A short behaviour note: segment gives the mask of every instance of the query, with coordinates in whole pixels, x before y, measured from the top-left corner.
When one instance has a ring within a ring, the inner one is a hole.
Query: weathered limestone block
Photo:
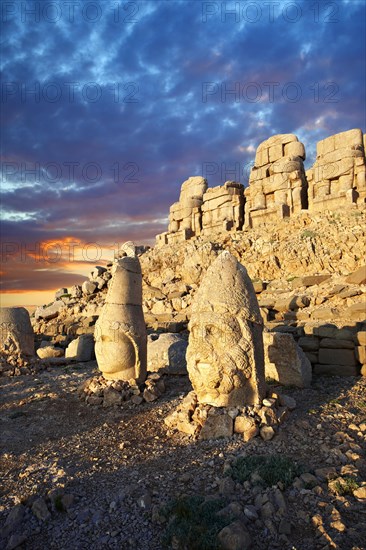
[[[11,353],[16,352],[26,355],[34,355],[34,334],[30,319],[29,313],[24,307],[2,307],[0,310],[0,348]]]
[[[366,265],[363,265],[357,270],[346,278],[346,282],[350,284],[356,284],[360,285],[362,284],[366,284]]]
[[[92,270],[90,274],[90,278],[92,279],[96,279],[101,276],[101,275],[107,271],[105,267],[99,266],[95,266]]]
[[[138,384],[146,379],[147,357],[147,336],[142,307],[142,276],[140,264],[137,257],[126,256],[117,261],[107,294],[105,303],[95,326],[95,353],[99,368],[106,379],[135,380]]]
[[[173,204],[170,209],[169,220],[169,225],[168,232],[175,233],[184,230],[191,231],[193,237],[194,232],[192,228],[199,231],[200,219],[197,220],[198,210],[202,204],[204,194],[207,188],[207,182],[205,178],[201,177],[191,177],[182,184],[179,201]]]
[[[68,292],[67,288],[60,288],[60,289],[56,291],[55,296],[55,300],[61,299],[60,298],[64,295],[68,293]]]
[[[82,295],[82,290],[80,285],[73,285],[70,289],[69,293],[72,298],[80,298]]]
[[[207,234],[215,230],[229,230],[234,229],[239,230],[242,228],[244,220],[244,188],[242,184],[232,181],[227,181],[224,185],[209,189],[206,192],[203,196],[202,213],[202,233]]]
[[[182,335],[171,333],[164,333],[160,334],[153,334],[148,336],[148,344],[147,351],[148,355],[147,370],[150,372],[162,372],[168,374],[186,374],[187,372],[186,360],[185,356],[187,347],[187,340]]]
[[[277,381],[283,385],[290,385],[300,387],[310,387],[312,376],[312,369],[311,364],[301,348],[296,343],[291,334],[271,332],[263,333],[265,356],[265,373],[266,377]]]
[[[274,136],[260,144],[257,150],[254,166],[251,171],[249,182],[249,186],[245,191],[246,202],[245,207],[245,227],[256,227],[265,222],[269,222],[289,216],[307,207],[307,182],[303,162],[305,158],[305,147],[294,134],[283,134]]]
[[[48,306],[39,306],[35,311],[35,319],[37,320],[42,319],[46,321],[50,320],[57,317],[59,313],[65,306],[64,302],[61,300],[57,300]]]
[[[365,171],[366,167],[365,156],[365,151],[363,143],[363,135],[361,129],[353,129],[329,137],[317,143],[317,158],[311,170],[307,172],[309,187],[309,211],[333,210],[351,206],[365,201],[366,193]]]
[[[357,366],[357,360],[354,351],[349,349],[345,349],[325,348],[319,348],[319,364],[337,364],[351,366]]]
[[[246,269],[227,251],[221,253],[208,269],[194,298],[189,329],[189,343],[186,356],[188,372],[199,403],[212,405],[217,407],[228,406],[240,406],[261,402],[265,395],[263,336],[263,323],[254,289]]]
[[[94,339],[92,334],[85,334],[80,336],[71,342],[66,349],[65,354],[65,358],[72,358],[78,361],[83,362],[91,361],[94,357]]]
[[[97,284],[94,282],[87,280],[83,282],[82,287],[82,292],[85,294],[90,294],[94,293],[97,287]]]
[[[47,359],[59,357],[63,357],[64,355],[64,350],[61,348],[51,345],[47,343],[49,345],[44,345],[40,347],[37,351],[37,354],[39,358],[43,359]]]

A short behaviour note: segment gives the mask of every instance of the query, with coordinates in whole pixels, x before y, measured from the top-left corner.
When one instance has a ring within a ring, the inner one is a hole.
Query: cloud
[[[72,17],[63,2],[52,2],[54,11],[43,12],[41,2],[27,2],[28,8],[40,9],[39,16],[21,13],[23,2],[15,2],[3,25],[2,90],[3,133],[2,179],[3,237],[5,242],[37,242],[73,236],[84,242],[99,241],[104,244],[129,239],[152,242],[154,235],[164,230],[169,207],[178,198],[180,185],[190,175],[205,175],[206,166],[216,164],[218,170],[209,177],[209,185],[223,184],[221,165],[248,167],[253,160],[255,147],[272,134],[294,132],[303,140],[308,151],[308,164],[312,162],[316,141],[334,133],[357,127],[365,128],[365,2],[311,3],[307,1],[264,3],[237,2],[155,1],[130,2],[127,10],[119,3],[92,2],[100,7],[99,12],[78,3]],[[64,263],[59,274],[49,272],[49,282],[21,266],[24,279],[12,271],[6,287],[32,288],[44,284],[57,286],[66,267]],[[240,173],[243,183],[247,183],[247,169]],[[229,14],[239,4],[238,12]]]

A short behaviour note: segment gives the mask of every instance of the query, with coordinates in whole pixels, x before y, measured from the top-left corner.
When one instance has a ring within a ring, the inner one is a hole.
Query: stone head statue
[[[0,310],[0,348],[11,353],[15,352],[30,356],[35,354],[34,345],[34,334],[28,311],[22,307],[2,307]]]
[[[107,379],[133,380],[137,383],[141,383],[146,379],[147,359],[147,336],[142,307],[142,276],[140,264],[138,258],[132,255],[131,247],[129,246],[129,254],[116,261],[113,274],[102,311],[95,328],[95,352],[99,368]]]
[[[187,354],[187,363],[188,373],[199,402],[216,406],[243,406],[260,402],[265,395],[263,337],[263,323],[254,289],[246,270],[230,253],[225,251],[209,267],[195,296],[189,327],[190,333]]]

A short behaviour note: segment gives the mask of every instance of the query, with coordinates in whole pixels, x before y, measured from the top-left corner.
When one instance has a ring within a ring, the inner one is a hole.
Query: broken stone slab
[[[310,387],[312,376],[312,369],[311,364],[301,348],[296,343],[292,335],[284,333],[272,332],[264,332],[263,336],[265,355],[265,377],[278,381],[282,385],[290,385],[300,387]]]
[[[344,317],[350,320],[362,322],[366,320],[366,300],[362,295],[361,300],[361,301],[350,306],[344,313]]]
[[[63,295],[68,294],[68,289],[66,288],[60,288],[60,289],[56,291],[55,296],[55,300],[56,300],[60,299]]]
[[[307,296],[299,296],[296,295],[285,298],[281,298],[275,301],[274,309],[281,312],[286,311],[295,311],[309,306],[310,302],[310,298]]]
[[[356,285],[366,284],[366,265],[362,266],[357,270],[346,278],[346,282],[350,284],[358,284]]]
[[[85,362],[93,360],[95,356],[94,351],[94,338],[92,334],[83,334],[76,339],[70,342],[70,343],[66,349],[65,354],[66,358],[74,359],[81,362]]]
[[[318,320],[322,320],[326,321],[334,319],[339,319],[340,313],[339,315],[339,311],[337,308],[329,307],[320,307],[312,312],[311,317],[313,319]]]
[[[313,286],[315,285],[319,285],[324,282],[331,278],[331,275],[314,275],[312,276],[296,277],[292,282],[292,288],[294,289],[302,286],[307,287]]]
[[[48,306],[41,306],[36,309],[34,314],[36,320],[42,319],[46,321],[50,320],[57,317],[59,313],[65,306],[64,302],[61,300],[57,300]]]
[[[84,294],[89,295],[94,293],[97,288],[97,284],[94,282],[87,280],[88,281],[84,281],[81,288],[82,288],[83,295]]]
[[[45,359],[60,357],[64,357],[64,351],[62,348],[56,347],[52,345],[41,346],[37,351],[38,358]]]
[[[174,333],[157,333],[148,335],[147,354],[147,368],[148,372],[163,372],[166,374],[187,374],[186,356],[185,357],[188,344],[187,340],[184,336]]]

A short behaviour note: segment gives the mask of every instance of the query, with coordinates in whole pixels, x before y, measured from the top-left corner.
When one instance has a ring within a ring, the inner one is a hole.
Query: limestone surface
[[[182,335],[171,333],[165,333],[161,334],[153,334],[148,336],[148,341],[147,354],[148,358],[147,365],[147,370],[150,372],[163,372],[166,374],[187,374],[186,361],[185,357],[187,346],[187,340]]]
[[[352,129],[329,137],[317,143],[317,157],[313,166],[306,174],[309,185],[309,210],[320,211],[327,209],[332,210],[354,206],[358,203],[365,202],[366,192],[366,179],[365,175],[366,167],[363,134],[360,129]]]
[[[138,383],[142,383],[146,379],[147,359],[147,335],[142,306],[142,274],[138,257],[126,256],[118,260],[110,283],[105,302],[95,327],[95,353],[99,368],[106,379],[123,380],[134,380]]]
[[[273,221],[278,218],[282,219],[307,208],[307,184],[303,162],[306,156],[304,146],[294,134],[281,134],[273,136],[259,145],[256,154],[254,166],[251,171],[249,181],[249,186],[245,191],[246,200],[245,209],[245,227],[256,227],[264,222]]]
[[[312,376],[312,369],[311,364],[303,351],[296,343],[291,334],[271,332],[266,332],[264,335],[265,363],[265,373],[267,377],[277,381],[283,386],[310,387]]]
[[[81,362],[85,361],[89,361],[93,359],[94,355],[94,340],[92,334],[85,334],[80,336],[69,344],[65,351],[65,358],[72,358]]]
[[[195,296],[189,326],[190,334],[186,357],[188,372],[199,403],[208,404],[219,407],[259,403],[263,399],[265,392],[263,339],[262,335],[263,323],[253,286],[245,268],[227,251],[220,254],[207,271]]]
[[[4,307],[0,309],[0,347],[5,351],[21,353],[29,356],[34,355],[34,335],[28,311],[22,307]]]

